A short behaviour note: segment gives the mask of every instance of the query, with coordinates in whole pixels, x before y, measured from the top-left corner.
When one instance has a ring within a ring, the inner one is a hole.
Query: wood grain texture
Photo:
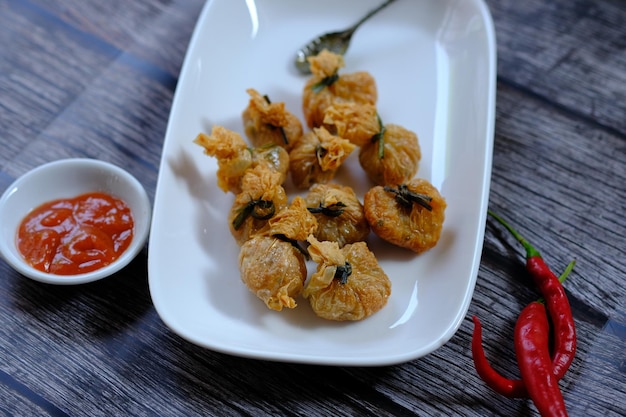
[[[473,314],[483,321],[485,351],[495,367],[510,378],[520,375],[514,360],[512,336],[515,319],[525,304],[538,296],[523,269],[523,251],[497,223],[488,220],[477,284],[468,315],[451,341],[427,357],[399,365],[373,368],[297,365],[238,358],[206,350],[182,340],[162,323],[152,304],[147,283],[146,250],[126,269],[110,279],[74,287],[55,287],[25,279],[0,260],[0,416],[245,416],[306,415],[371,416],[536,416],[536,410],[528,400],[498,397],[480,381],[473,368],[470,349]],[[525,1],[487,0],[496,28],[498,51],[497,107],[490,206],[533,242],[557,272],[573,259],[578,261],[566,284],[577,326],[579,344],[577,357],[560,385],[572,416],[623,416],[626,381],[626,291],[625,280],[626,184],[626,2],[619,0]],[[94,157],[118,164],[137,176],[153,199],[169,110],[189,38],[204,2],[200,0],[116,1],[85,0],[0,0],[0,190],[4,190],[17,176],[44,162],[67,157]]]

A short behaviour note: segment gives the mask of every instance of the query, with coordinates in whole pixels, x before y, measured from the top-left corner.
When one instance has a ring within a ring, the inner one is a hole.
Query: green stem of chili
[[[541,255],[538,250],[537,250],[523,237],[512,227],[501,217],[492,211],[488,209],[488,214],[494,218],[506,228],[522,245],[526,251],[526,258],[535,256],[541,257]]]

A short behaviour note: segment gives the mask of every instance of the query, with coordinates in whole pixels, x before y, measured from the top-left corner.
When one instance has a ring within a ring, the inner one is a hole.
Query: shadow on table
[[[8,298],[7,302],[13,304],[16,311],[21,311],[31,316],[33,320],[28,323],[42,332],[52,328],[56,332],[63,331],[69,338],[91,337],[104,337],[121,332],[143,316],[152,307],[147,280],[147,254],[145,249],[124,269],[108,278],[85,284],[64,286],[40,283],[26,278],[16,273],[14,279],[7,277],[13,282],[4,293],[3,297]]]

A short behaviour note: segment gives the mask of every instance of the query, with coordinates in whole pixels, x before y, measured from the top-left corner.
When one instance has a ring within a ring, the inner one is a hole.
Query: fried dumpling
[[[266,232],[255,236],[243,243],[240,252],[239,261],[241,278],[247,287],[271,309],[280,311],[284,307],[292,308],[296,307],[295,297],[301,294],[307,275],[304,251],[298,245],[298,241],[304,240],[317,229],[317,219],[307,210],[305,200],[297,195],[288,207],[283,209],[268,221],[269,226]]]
[[[284,182],[289,168],[289,159],[288,152],[283,148],[279,146],[268,145],[255,148],[250,148],[241,136],[237,133],[221,126],[214,126],[210,135],[203,133],[198,134],[193,142],[203,147],[205,154],[216,158],[218,163],[217,178],[218,186],[225,192],[229,191],[236,194],[241,192],[241,179],[246,171],[258,165],[263,165],[280,174],[279,183]]]
[[[305,258],[301,252],[289,242],[272,236],[262,235],[257,235],[244,243],[241,247],[239,257],[239,266],[241,279],[249,290],[265,303],[267,307],[273,310],[281,311],[285,307],[294,309],[297,305],[295,299],[302,291],[307,274]]]
[[[343,74],[339,75],[339,71],[344,65],[343,56],[324,50],[317,55],[309,58],[312,75],[305,84],[303,91],[303,112],[307,126],[311,128],[318,127],[323,124],[325,111],[335,103],[348,102],[375,105],[378,97],[376,82],[372,75],[365,71]]]
[[[294,186],[301,189],[309,188],[313,183],[326,183],[333,179],[338,169],[345,160],[356,147],[356,146],[346,139],[330,134],[325,128],[321,127],[305,133],[296,143],[289,154],[289,170]]]
[[[315,184],[311,186],[305,197],[307,208],[317,217],[318,227],[315,236],[318,240],[338,242],[339,248],[347,244],[365,240],[370,232],[370,228],[365,217],[363,206],[351,187],[333,183],[327,184]]]
[[[414,178],[406,184],[402,184],[397,187],[385,186],[375,186],[364,195],[364,208],[366,218],[373,232],[384,240],[401,247],[407,248],[417,253],[423,252],[435,246],[440,237],[445,217],[446,202],[437,189],[427,180],[419,178]]]
[[[269,220],[288,205],[288,198],[280,180],[280,174],[263,165],[258,165],[244,174],[241,183],[242,190],[235,198],[228,217],[230,231],[240,246],[250,238],[265,231],[269,228]]]
[[[382,134],[362,146],[359,152],[359,163],[372,181],[378,185],[388,185],[395,186],[405,183],[414,177],[418,170],[421,157],[421,151],[417,135],[413,132],[401,126],[394,124],[386,124],[382,130]]]
[[[306,284],[302,294],[309,301],[312,308],[318,316],[326,319],[339,321],[354,320],[361,320],[375,313],[385,306],[391,293],[391,282],[379,264],[374,254],[370,251],[365,242],[359,242],[352,244],[347,244],[341,249],[336,242],[320,241],[311,236],[308,240],[310,244],[309,249],[312,260],[318,263],[317,269]]]
[[[243,112],[242,116],[245,133],[253,146],[257,147],[269,144],[278,145],[288,150],[292,147],[293,143],[302,135],[303,131],[301,122],[297,117],[286,109],[284,102],[271,102],[268,96],[263,96],[257,91],[253,89],[248,89],[247,92],[250,96],[249,104]]]

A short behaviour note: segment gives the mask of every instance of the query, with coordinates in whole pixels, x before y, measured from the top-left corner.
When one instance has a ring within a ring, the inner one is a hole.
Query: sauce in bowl
[[[22,221],[17,232],[17,246],[24,259],[37,270],[58,275],[74,275],[94,271],[112,263],[127,249],[133,238],[134,220],[130,209],[124,201],[102,192],[83,194],[73,198],[55,200],[45,203],[31,211]]]

